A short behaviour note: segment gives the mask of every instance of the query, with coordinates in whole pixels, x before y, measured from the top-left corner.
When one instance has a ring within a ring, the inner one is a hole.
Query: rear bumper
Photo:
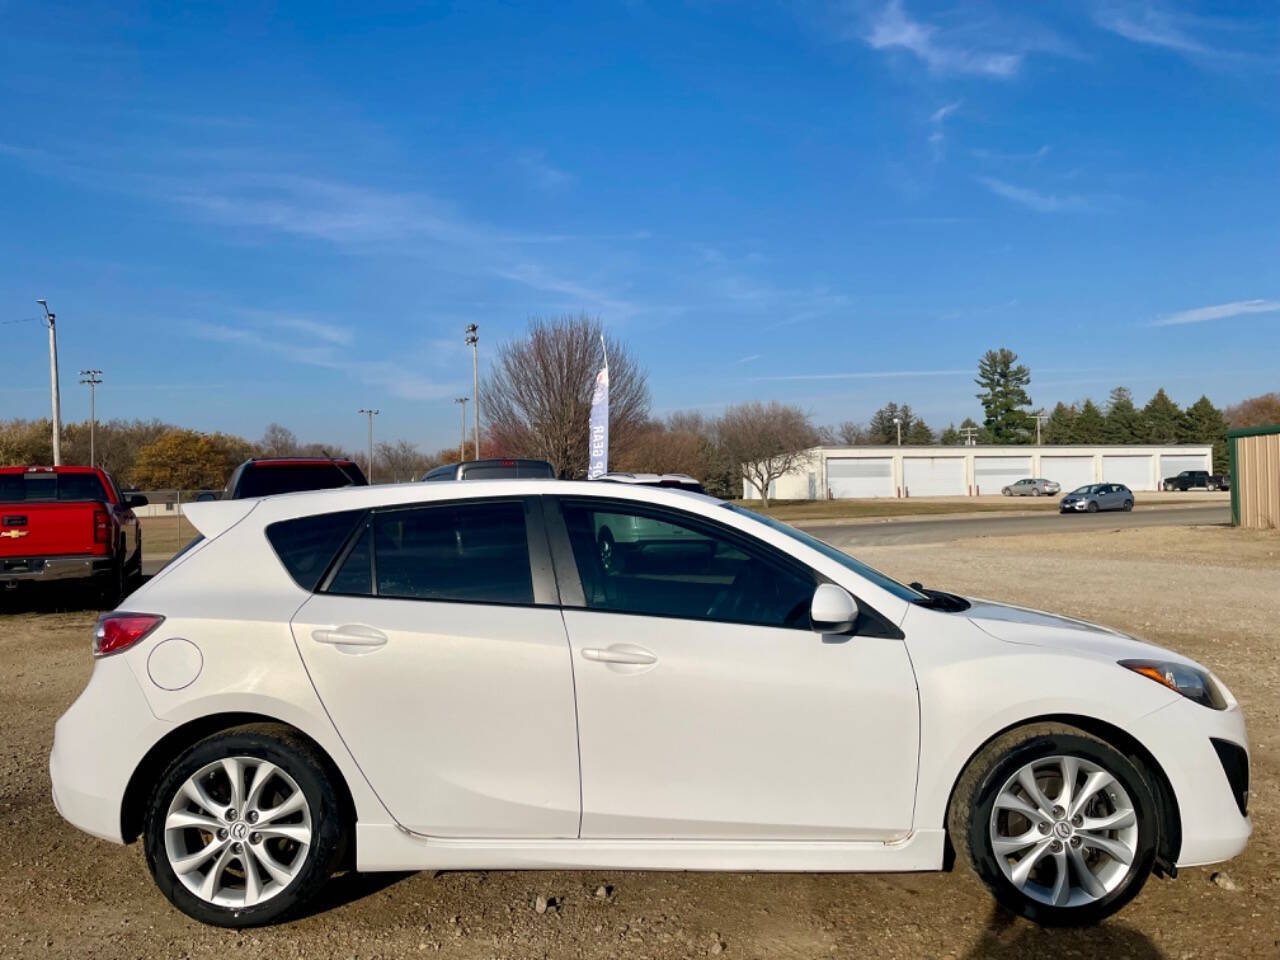
[[[108,657],[95,662],[93,673],[82,694],[56,723],[49,763],[53,801],[58,813],[72,825],[92,835],[118,843],[123,843],[121,819],[123,797],[130,777],[147,750],[172,726],[156,719],[124,657]]]
[[[113,559],[107,556],[64,556],[58,557],[8,558],[0,559],[0,584],[8,582],[46,582],[87,579],[109,573]]]

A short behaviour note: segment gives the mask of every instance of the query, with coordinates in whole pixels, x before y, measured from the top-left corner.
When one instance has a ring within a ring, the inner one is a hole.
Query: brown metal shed
[[[1280,528],[1280,425],[1231,430],[1228,435],[1230,463],[1232,522],[1237,526],[1273,529]]]

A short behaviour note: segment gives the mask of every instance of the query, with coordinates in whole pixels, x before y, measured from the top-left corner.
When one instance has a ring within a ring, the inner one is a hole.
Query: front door
[[[542,520],[529,527],[522,499],[427,504],[372,512],[327,581],[298,611],[292,622],[295,640],[321,700],[364,774],[397,821],[414,832],[441,837],[577,837],[580,810],[576,724],[569,650],[552,583],[537,575]]]
[[[563,501],[564,529],[584,601],[563,611],[573,653],[580,733],[584,838],[761,839],[889,839],[905,835],[911,828],[918,752],[918,702],[913,672],[902,640],[876,636],[825,637],[809,630],[808,607],[817,581],[814,572],[749,537],[687,514],[618,501]]]

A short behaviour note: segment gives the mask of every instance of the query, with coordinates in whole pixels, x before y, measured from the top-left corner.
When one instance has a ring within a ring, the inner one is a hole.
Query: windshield
[[[726,502],[725,507],[734,512],[754,519],[816,550],[837,563],[904,601],[917,602],[927,599],[925,595],[893,579],[819,539],[792,526],[772,518]]]
[[[1072,491],[1072,495],[1087,495],[1096,491],[1098,485],[1085,485]]]

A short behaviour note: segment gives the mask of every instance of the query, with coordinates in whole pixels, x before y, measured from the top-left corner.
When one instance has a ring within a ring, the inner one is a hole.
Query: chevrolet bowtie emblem
[[[27,536],[28,532],[27,530],[12,529],[10,530],[0,531],[0,537],[5,537],[15,539],[22,537]]]

